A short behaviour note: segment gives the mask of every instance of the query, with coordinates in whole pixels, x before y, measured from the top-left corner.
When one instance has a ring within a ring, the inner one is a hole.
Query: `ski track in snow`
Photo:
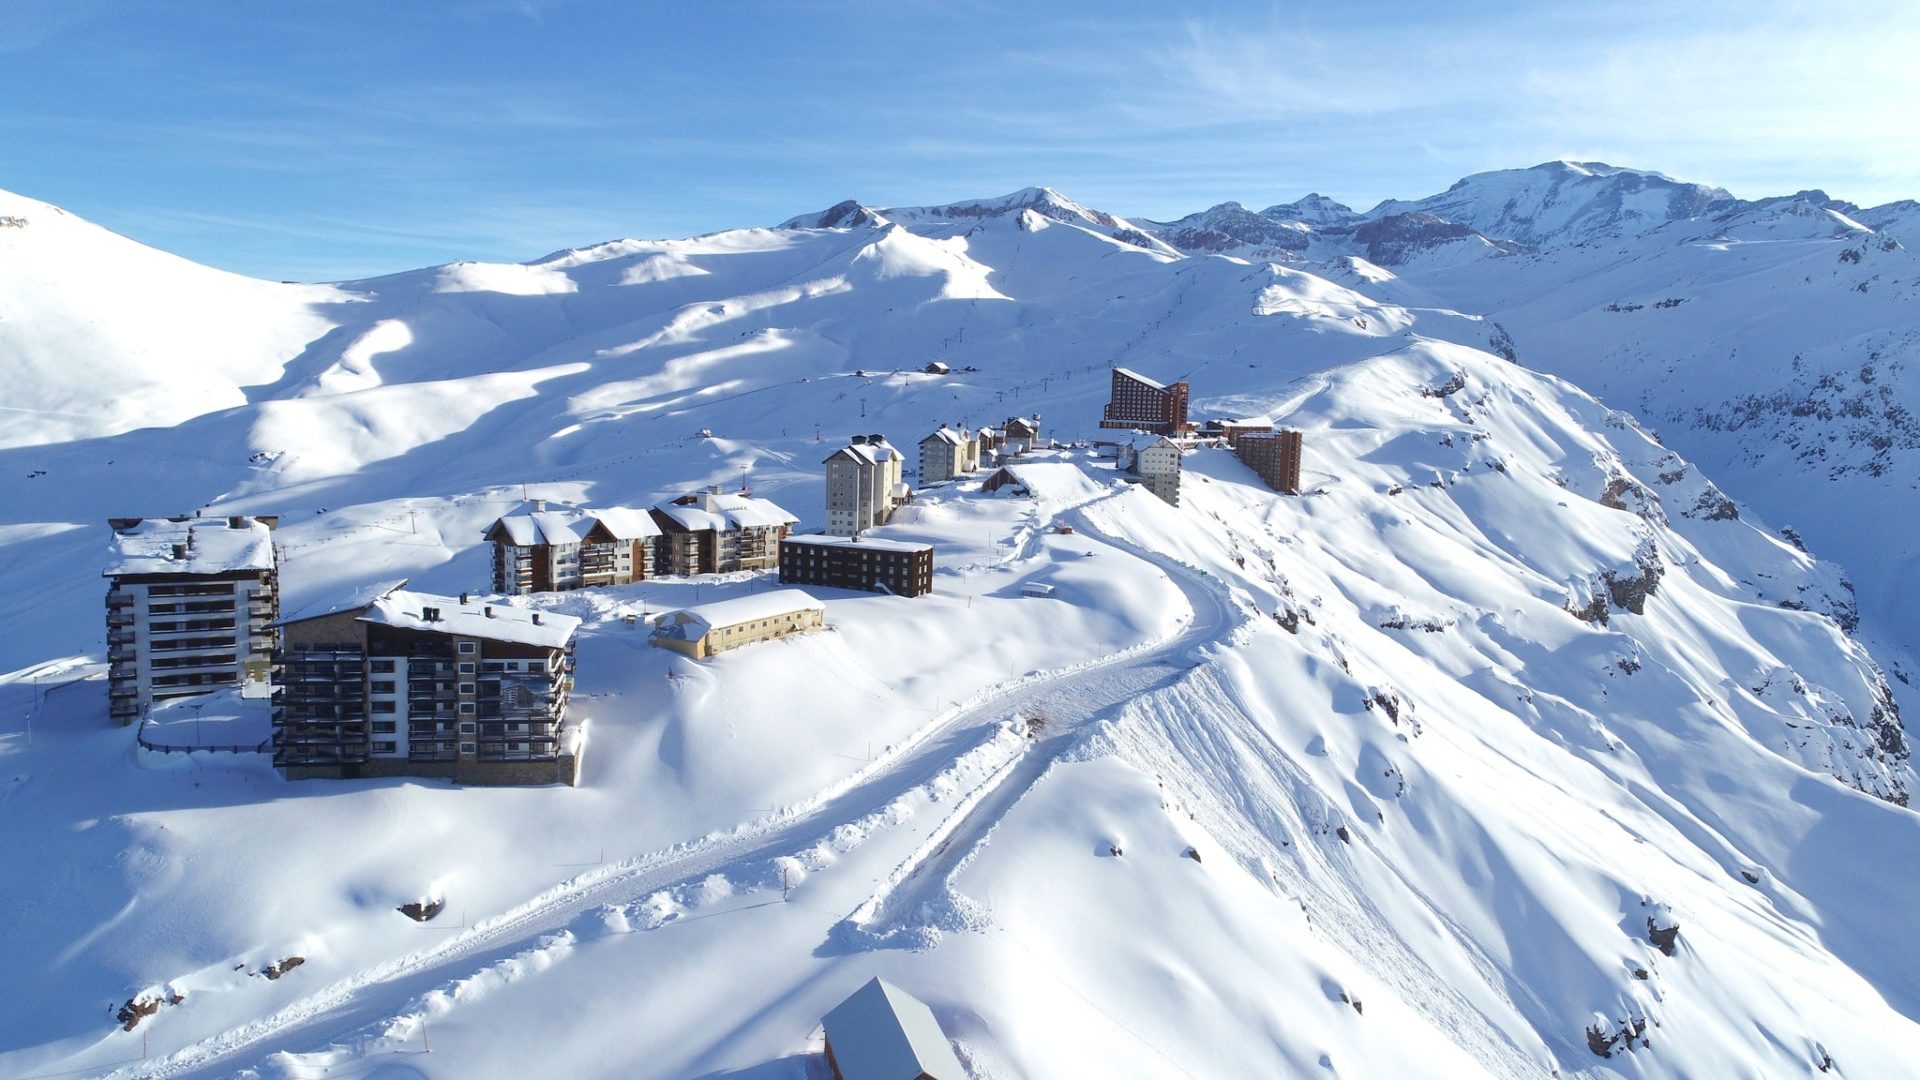
[[[994,738],[996,727],[1009,712],[1074,718],[1063,731],[1017,757],[974,794],[993,817],[962,823],[976,840],[1041,774],[1072,733],[1102,712],[1178,677],[1194,665],[1180,662],[1197,648],[1230,635],[1239,624],[1220,584],[1196,582],[1194,572],[1115,538],[1101,537],[1160,564],[1191,605],[1186,626],[1172,637],[1073,667],[1023,676],[983,691],[968,706],[923,729],[908,743],[845,782],[767,824],[749,824],[568,881],[515,910],[485,921],[437,949],[418,951],[335,983],[260,1020],[187,1047],[159,1060],[126,1066],[107,1075],[127,1079],[227,1076],[239,1058],[315,1050],[349,1033],[396,1019],[393,1001],[414,999],[511,960],[605,905],[636,904],[656,893],[698,881],[740,864],[769,860],[828,841],[835,831],[874,813],[929,783],[954,761]],[[903,881],[914,874],[911,864],[898,875]]]

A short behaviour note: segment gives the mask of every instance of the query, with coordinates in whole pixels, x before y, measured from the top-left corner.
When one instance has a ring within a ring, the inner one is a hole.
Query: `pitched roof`
[[[729,493],[698,492],[691,496],[692,502],[682,506],[678,500],[663,501],[655,506],[654,513],[663,516],[687,531],[725,531],[753,527],[773,527],[796,524],[799,518],[769,500]]]
[[[874,978],[827,1014],[822,1024],[842,1080],[916,1080],[923,1075],[936,1080],[965,1080],[966,1074],[960,1065],[947,1038],[929,1008],[918,999],[882,979]]]
[[[626,540],[641,539],[661,535],[661,530],[647,510],[620,507],[591,511],[598,525],[606,530],[614,540]]]
[[[927,436],[920,441],[922,446],[935,441],[943,442],[956,446],[964,444],[966,440],[961,434],[947,427],[943,426],[936,431]]]
[[[372,601],[357,621],[419,631],[562,649],[575,634],[582,620],[568,615],[481,601],[461,602],[459,598],[407,591],[395,588]],[[438,609],[438,619],[430,621],[424,616],[426,608]]]
[[[270,526],[252,517],[237,517],[238,527],[226,517],[171,519],[141,519],[113,530],[112,556],[103,576],[154,574],[208,575],[228,572],[270,570],[276,566]]]
[[[530,510],[498,518],[485,535],[490,540],[504,538],[513,546],[569,545],[581,543],[599,526],[604,527],[614,540],[628,540],[660,535],[659,528],[645,511],[627,508],[593,509],[570,507],[554,510]]]
[[[1129,369],[1116,367],[1113,371],[1128,378],[1157,390],[1163,390],[1167,389],[1166,385]]]

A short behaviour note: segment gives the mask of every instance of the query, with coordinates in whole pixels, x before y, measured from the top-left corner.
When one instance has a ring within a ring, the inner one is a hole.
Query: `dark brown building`
[[[1137,430],[1170,436],[1181,436],[1188,427],[1188,383],[1163,384],[1124,368],[1113,368],[1110,402],[1106,406],[1100,426],[1106,428]]]
[[[933,551],[931,545],[907,543],[870,537],[860,539],[822,535],[788,537],[780,542],[779,579],[783,584],[813,585],[888,593],[910,597],[932,592]]]
[[[1234,443],[1235,454],[1258,474],[1269,487],[1284,493],[1298,495],[1301,489],[1302,434],[1295,429],[1267,433],[1247,433],[1239,435]]]
[[[411,775],[449,778],[467,784],[574,784],[579,760],[578,734],[567,723],[577,617],[405,591],[395,585],[370,600],[282,622],[282,641],[274,656],[273,761],[288,779]]]

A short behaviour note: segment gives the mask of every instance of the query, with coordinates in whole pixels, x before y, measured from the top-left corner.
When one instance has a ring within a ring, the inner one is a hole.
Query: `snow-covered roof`
[[[829,1012],[822,1022],[841,1080],[913,1080],[924,1075],[935,1080],[964,1080],[966,1075],[932,1012],[923,1002],[877,976]]]
[[[1115,372],[1135,381],[1146,385],[1154,389],[1163,390],[1167,388],[1165,384],[1126,368],[1114,368]]]
[[[849,547],[886,551],[923,551],[932,549],[932,544],[901,541],[874,537],[870,535],[856,539],[852,537],[822,534],[809,534],[787,537],[782,542],[783,546],[793,544],[816,546]]]
[[[555,545],[579,544],[592,526],[592,516],[580,511],[550,511],[535,511],[528,514],[545,543]]]
[[[668,613],[662,617],[663,623],[678,624],[689,639],[695,639],[717,628],[724,628],[762,619],[778,617],[806,610],[824,611],[825,604],[801,589],[778,589],[695,606]]]
[[[347,593],[313,604],[306,605],[277,621],[272,625],[279,626],[316,619],[349,611],[361,611],[380,597],[405,587],[409,579],[400,578],[358,587]]]
[[[620,507],[593,511],[593,515],[600,525],[606,529],[615,540],[626,540],[641,539],[661,535],[661,529],[646,510]]]
[[[949,428],[943,426],[936,431],[921,440],[922,445],[935,441],[943,442],[956,446],[961,445],[967,440],[963,435]]]
[[[229,572],[271,570],[276,565],[270,526],[252,517],[213,517],[180,519],[140,519],[128,526],[114,528],[112,554],[103,576],[155,574],[209,575]]]
[[[683,505],[673,499],[657,504],[655,510],[689,531],[730,531],[737,528],[774,527],[798,523],[797,517],[771,501],[733,493],[700,492],[695,494],[691,503]]]
[[[582,620],[574,616],[479,601],[463,602],[458,598],[394,589],[374,600],[357,621],[419,631],[552,648],[563,648],[576,632]],[[425,616],[425,609],[437,609],[438,618],[430,622]]]
[[[1027,434],[1037,434],[1039,429],[1037,421],[1032,420],[1022,417],[1014,417],[1008,419],[1005,425],[1006,430],[1012,432],[1017,428]]]
[[[605,527],[617,541],[659,536],[661,530],[646,511],[628,508],[592,509],[571,507],[554,510],[530,510],[502,517],[486,532],[489,538],[504,534],[508,542],[516,546],[570,545],[582,543],[597,524]]]

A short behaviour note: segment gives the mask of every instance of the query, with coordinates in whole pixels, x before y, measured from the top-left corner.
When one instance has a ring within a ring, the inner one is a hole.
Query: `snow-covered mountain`
[[[1276,217],[1231,204],[1167,225],[1117,218],[1044,189],[938,207],[873,209],[852,201],[778,226],[672,241],[619,240],[518,264],[462,263],[326,287],[253,283],[187,266],[32,201],[0,195],[1,345],[13,399],[0,462],[20,511],[0,529],[0,579],[16,602],[0,651],[0,708],[35,725],[0,729],[0,899],[19,995],[0,1019],[0,1073],[307,1077],[331,1068],[399,1075],[818,1076],[820,1015],[875,973],[928,999],[975,1075],[1898,1076],[1920,1052],[1920,940],[1905,917],[1920,851],[1899,673],[1915,630],[1880,587],[1900,580],[1903,506],[1865,493],[1908,480],[1899,426],[1914,274],[1893,221],[1812,196],[1671,211],[1685,185],[1626,170],[1558,165],[1359,215],[1314,196]],[[581,789],[484,790],[395,781],[285,783],[251,755],[156,755],[105,722],[99,573],[107,516],[207,509],[280,514],[287,612],[399,575],[446,593],[485,587],[484,525],[529,494],[604,507],[740,480],[818,523],[821,458],[856,430],[908,445],[940,424],[1038,412],[1055,439],[1093,436],[1113,363],[1193,383],[1200,415],[1268,415],[1306,432],[1309,495],[1276,496],[1224,450],[1190,454],[1179,508],[1162,504],[1083,449],[1038,456],[1023,468],[1032,499],[933,486],[888,531],[938,548],[935,595],[914,600],[827,591],[831,630],[691,664],[645,647],[625,615],[752,591],[755,579],[667,581],[534,601],[587,619],[577,679],[590,739]],[[421,928],[393,909],[428,893],[448,899],[448,921]],[[101,1010],[140,996],[167,1003],[130,1033]]]

